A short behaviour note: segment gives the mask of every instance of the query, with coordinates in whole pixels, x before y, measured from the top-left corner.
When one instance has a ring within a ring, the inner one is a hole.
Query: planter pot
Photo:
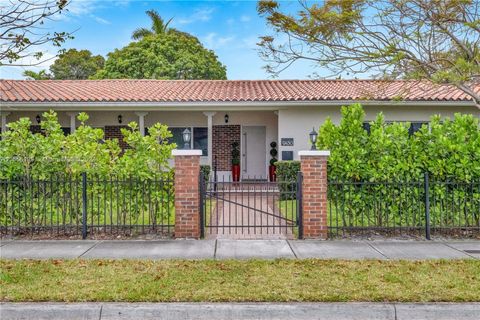
[[[276,166],[272,165],[270,165],[269,168],[269,181],[271,182],[275,182],[276,180]]]
[[[240,179],[240,165],[232,165],[232,181],[234,182],[238,182]]]

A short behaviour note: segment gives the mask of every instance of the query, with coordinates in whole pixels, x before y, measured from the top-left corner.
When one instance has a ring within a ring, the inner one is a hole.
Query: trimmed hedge
[[[205,182],[206,183],[208,183],[210,175],[211,169],[209,165],[200,165],[200,170],[203,174]]]
[[[292,200],[296,198],[296,194],[295,193],[296,189],[297,175],[300,170],[300,161],[280,161],[275,163],[276,169],[277,178],[278,186],[280,193],[280,200]]]

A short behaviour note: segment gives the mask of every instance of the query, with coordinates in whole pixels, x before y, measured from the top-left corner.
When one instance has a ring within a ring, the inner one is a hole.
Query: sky
[[[93,54],[99,54],[105,56],[116,48],[122,48],[132,41],[131,37],[132,31],[139,27],[150,27],[150,20],[145,14],[145,10],[156,9],[164,19],[174,18],[170,26],[189,33],[199,38],[206,48],[214,50],[220,61],[227,66],[227,78],[232,80],[239,79],[268,79],[272,77],[262,68],[266,63],[259,57],[256,44],[260,36],[270,34],[271,30],[266,24],[264,19],[258,16],[256,9],[256,1],[175,1],[131,0],[72,0],[68,8],[68,12],[58,17],[53,21],[46,24],[46,28],[52,31],[63,31],[74,32],[74,39],[66,42],[63,48],[89,49]],[[278,79],[305,79],[314,72],[313,66],[309,63],[297,63],[282,73]],[[21,79],[25,78],[22,74],[24,70],[29,69],[37,71],[48,68],[53,62],[54,58],[37,67],[0,67],[0,78],[9,79]],[[43,46],[42,50],[46,57],[55,57],[56,50],[51,47]],[[283,1],[281,5],[290,10],[295,10],[296,1]]]

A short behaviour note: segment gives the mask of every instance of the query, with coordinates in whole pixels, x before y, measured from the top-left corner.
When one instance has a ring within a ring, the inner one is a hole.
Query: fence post
[[[199,181],[200,173],[200,157],[202,154],[202,150],[173,150],[172,155],[174,156],[175,166],[174,170],[175,178],[175,238],[191,238],[198,239],[200,235],[199,202],[200,185]]]
[[[204,178],[205,180],[204,174],[201,170],[200,172],[199,183],[199,206],[200,234],[200,238],[204,238],[205,225],[204,220],[204,211],[205,191],[205,183]]]
[[[86,172],[82,172],[82,223],[82,239],[86,239],[87,237],[87,177]]]
[[[424,172],[424,187],[425,197],[424,201],[425,207],[425,232],[426,238],[427,240],[431,240],[430,229],[430,209],[429,182],[429,176],[428,172]]]
[[[299,239],[303,239],[303,223],[302,202],[302,193],[303,193],[302,189],[303,177],[301,171],[297,172],[297,182],[296,203],[296,210],[298,225],[298,237]]]
[[[302,182],[302,209],[303,238],[307,239],[326,239],[328,235],[327,206],[327,161],[330,151],[308,150],[310,151],[299,151],[299,155],[301,164],[301,172],[303,177]]]

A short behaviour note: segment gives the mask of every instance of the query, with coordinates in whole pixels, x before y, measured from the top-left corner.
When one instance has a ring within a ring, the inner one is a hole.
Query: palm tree
[[[171,18],[165,23],[162,18],[156,10],[149,10],[145,12],[150,18],[152,22],[152,26],[151,29],[143,28],[138,28],[133,32],[132,37],[134,40],[138,40],[142,39],[147,36],[165,34],[172,30],[168,27],[173,18]]]

